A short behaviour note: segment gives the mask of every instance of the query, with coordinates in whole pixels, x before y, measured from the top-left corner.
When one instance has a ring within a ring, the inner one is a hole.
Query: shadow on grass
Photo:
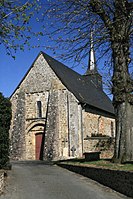
[[[113,163],[111,160],[113,159],[103,159],[92,161],[86,161],[84,158],[80,159],[76,158],[74,159],[70,159],[57,161],[55,164],[59,164],[61,163],[66,164],[70,164],[80,166],[88,166],[92,167],[91,166],[99,168],[113,169],[118,170],[131,171],[132,173],[133,169],[133,162],[128,163],[124,164]]]

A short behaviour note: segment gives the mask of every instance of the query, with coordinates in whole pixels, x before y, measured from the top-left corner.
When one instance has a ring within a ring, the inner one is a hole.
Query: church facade
[[[43,52],[40,52],[33,64],[12,95],[10,99],[12,104],[12,118],[10,130],[11,150],[11,158],[18,160],[31,160],[48,159],[53,160],[66,159],[74,157],[82,157],[84,152],[93,151],[97,150],[96,146],[98,143],[96,139],[99,136],[109,138],[114,137],[115,126],[114,125],[114,112],[112,104],[110,100],[102,90],[102,82],[101,77],[93,66],[90,70],[90,66],[85,75],[81,75],[72,70]]]

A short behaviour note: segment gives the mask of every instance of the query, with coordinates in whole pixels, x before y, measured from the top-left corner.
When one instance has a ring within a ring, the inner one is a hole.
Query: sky
[[[24,52],[19,50],[14,54],[16,58],[14,60],[11,56],[7,55],[5,48],[1,45],[0,46],[0,92],[2,92],[5,97],[10,97],[11,95],[14,91],[17,86],[25,75],[28,70],[36,58],[40,51],[42,51],[46,53],[56,59],[60,61],[57,56],[56,58],[54,53],[48,49],[43,47],[35,48],[31,48],[30,50],[25,46]],[[38,38],[32,38],[30,43],[31,45],[32,46],[40,44],[40,46],[46,46],[55,45],[56,47],[56,44],[52,42],[49,43],[48,39],[46,36],[42,36],[38,41]],[[84,74],[87,69],[88,60],[89,58],[89,53],[88,56],[84,61],[84,63],[78,65],[74,68],[73,69],[77,72],[81,74]],[[42,13],[40,11],[39,14],[34,16],[35,18],[32,19],[30,24],[34,31],[35,30],[40,31],[42,27],[42,23],[37,23],[35,19],[39,15]],[[102,70],[101,71],[103,72],[104,76],[106,76],[106,72],[104,67],[106,58],[103,58],[97,62],[97,68]],[[63,63],[69,67],[71,68],[73,65],[74,61],[72,60],[70,61],[61,61]],[[43,20],[43,26],[44,24],[47,29],[47,24],[50,22],[47,20]],[[48,5],[45,3],[50,1],[48,0],[43,0],[44,5]],[[60,53],[58,49],[56,49],[58,55]],[[25,2],[25,0],[21,0],[21,2]]]
[[[53,57],[56,55],[51,51],[43,47],[37,48],[32,48],[29,50],[28,51],[28,47],[25,46],[24,51],[22,51],[18,50],[15,54],[12,55],[15,55],[15,59],[8,55],[5,49],[1,43],[0,48],[0,92],[6,97],[10,97],[11,95],[14,91],[17,86],[25,75],[28,70],[38,55],[40,51],[42,51]],[[42,37],[41,36],[39,41],[38,42],[38,38],[32,38],[30,42],[31,47],[32,46],[36,45],[41,44],[41,46],[45,45],[52,45],[48,43],[48,38],[45,36]],[[41,30],[42,24],[36,22],[35,18],[38,16],[34,16],[30,23],[32,23],[30,25],[35,32]],[[85,68],[84,70],[79,66],[74,69],[75,70],[78,72],[82,74],[85,72]],[[62,62],[66,65],[70,67],[72,67],[73,63],[72,62],[66,63],[68,62]],[[25,2],[24,0],[21,1]],[[56,58],[57,60],[59,59],[57,58]]]
[[[0,46],[0,92],[2,92],[5,97],[10,97],[28,70],[36,58],[40,51],[42,51],[55,58],[55,55],[50,49],[47,49],[43,47],[35,48],[31,48],[29,51],[26,45],[24,51],[17,50],[19,51],[12,55],[16,55],[14,60],[11,56],[7,55],[5,48],[1,45]],[[51,45],[51,44],[48,43],[48,38],[45,36],[41,37],[39,41],[38,42],[38,38],[32,38],[30,44],[34,46],[35,45],[41,44],[41,46],[46,45],[44,46]],[[77,72],[81,74],[84,74],[87,69],[88,60],[89,58],[89,53],[88,56],[84,61],[84,66],[83,63],[78,65],[74,68],[73,69]],[[42,24],[38,23],[37,24],[34,18],[32,21],[31,19],[31,26],[33,30],[37,31],[41,30]],[[71,68],[73,65],[73,60],[71,61],[60,61],[69,67]],[[104,65],[104,60],[101,60],[98,64],[98,68],[99,66],[100,65]],[[44,24],[47,24],[47,22],[44,21]],[[57,44],[52,43],[53,46]],[[59,57],[56,57],[57,61]],[[59,52],[56,53],[59,54]]]
[[[53,57],[56,55],[53,55],[51,51],[45,49],[40,47],[40,48],[33,49],[29,50],[25,48],[24,52],[22,51],[17,51],[16,55],[15,53],[16,58],[14,60],[11,56],[7,55],[6,54],[5,50],[1,45],[0,48],[0,92],[2,92],[5,97],[10,97],[13,92],[19,83],[25,75],[28,70],[32,64],[39,53],[41,51],[43,51]],[[76,67],[73,69],[82,75],[84,73],[86,69],[82,69],[82,68],[80,65]],[[72,62],[71,64],[66,62],[64,64],[70,67],[72,67]],[[43,42],[44,42],[45,38],[42,38]],[[57,58],[56,58],[57,60],[59,59]]]
[[[67,61],[68,60],[64,61],[60,60],[56,54],[53,54],[53,51],[50,50],[43,47],[36,48],[32,48],[29,50],[25,45],[24,51],[22,51],[18,50],[15,54],[12,55],[15,55],[15,59],[13,59],[9,54],[8,56],[5,49],[1,44],[0,47],[0,92],[6,97],[10,97],[20,82],[27,72],[38,55],[40,51],[42,51],[46,53],[52,57],[63,63],[67,66],[71,68],[80,74],[84,74],[86,72],[89,58],[89,53],[88,56],[84,61],[84,65],[83,62],[81,65],[80,63],[73,68],[74,61],[73,60]],[[45,36],[41,37],[40,36],[39,45],[41,42],[41,44],[49,45],[48,40]],[[97,68],[99,68],[102,66],[104,66],[104,59],[100,59],[97,64]],[[38,44],[37,38],[35,38],[31,40],[31,46],[37,44]],[[59,54],[59,49],[57,49],[57,54]]]

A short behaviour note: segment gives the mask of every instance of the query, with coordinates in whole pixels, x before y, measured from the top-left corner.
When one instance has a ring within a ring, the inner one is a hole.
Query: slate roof
[[[45,59],[49,65],[50,66],[61,81],[67,88],[68,90],[72,92],[79,101],[81,103],[86,104],[93,107],[109,113],[114,115],[114,111],[113,106],[111,101],[105,93],[93,83],[89,77],[88,78],[88,79],[69,68],[60,62],[56,60],[43,52],[42,53]]]

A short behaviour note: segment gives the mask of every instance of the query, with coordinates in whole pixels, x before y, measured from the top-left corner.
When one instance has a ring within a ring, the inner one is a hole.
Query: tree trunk
[[[113,88],[112,89],[114,98],[113,100],[116,116],[116,138],[115,151],[113,159],[114,162],[124,163],[127,162],[133,162],[133,82],[129,74],[128,68],[129,62],[129,40],[119,40],[119,36],[117,41],[117,33],[115,33],[115,37],[113,43],[112,41],[112,46],[114,65],[114,72],[112,80],[113,84]]]
[[[113,100],[116,116],[116,140],[115,151],[113,160],[120,163],[129,162],[133,161],[133,93],[132,95],[133,87],[132,80],[130,76],[128,70],[129,60],[129,42],[121,41],[119,41],[115,39],[115,40],[112,44],[113,55],[114,65],[114,72],[112,81],[113,83],[113,87],[112,89],[114,98]],[[117,36],[117,34],[114,35]]]
[[[127,162],[132,162],[133,160],[133,105],[132,105],[128,102],[124,102],[116,106],[116,136],[115,151],[113,159],[114,162],[124,163]]]
[[[127,8],[127,2],[125,1],[115,0],[115,15],[114,17],[112,29],[110,29],[111,42],[113,62],[113,68],[114,68],[112,81],[113,85],[113,86],[112,90],[114,99],[113,100],[116,116],[116,140],[115,151],[113,160],[116,162],[124,163],[125,162],[133,162],[133,81],[130,76],[129,72],[130,56],[130,30],[131,26],[130,13],[128,9]]]

